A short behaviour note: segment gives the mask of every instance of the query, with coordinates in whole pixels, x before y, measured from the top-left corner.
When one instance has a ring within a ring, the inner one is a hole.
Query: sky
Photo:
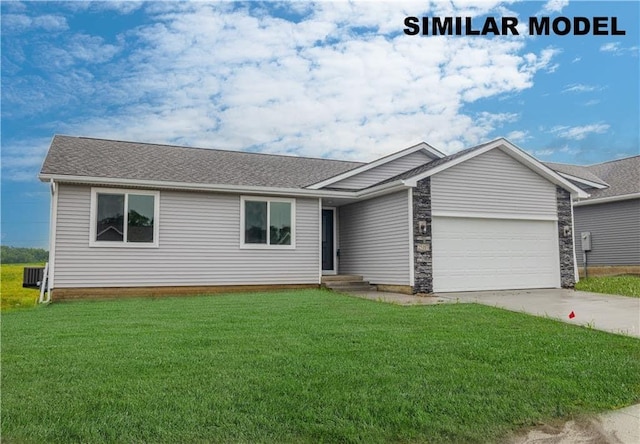
[[[368,161],[424,141],[447,154],[503,136],[542,161],[590,164],[639,154],[639,2],[546,1],[540,2],[461,1],[381,2],[362,1],[350,2],[38,2],[1,1],[1,244],[48,248],[49,190],[37,177],[53,134],[59,134],[349,160]],[[489,18],[518,17],[519,35],[458,36],[406,35],[404,21],[405,17],[471,17],[478,28]],[[614,17],[625,35],[530,35],[527,31],[529,17]]]

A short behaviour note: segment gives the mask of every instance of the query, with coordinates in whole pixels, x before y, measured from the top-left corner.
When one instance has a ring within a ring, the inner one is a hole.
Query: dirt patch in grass
[[[620,442],[615,435],[604,430],[597,419],[578,419],[555,424],[546,424],[536,427],[509,440],[508,444],[573,444],[577,443],[588,444],[611,444]]]

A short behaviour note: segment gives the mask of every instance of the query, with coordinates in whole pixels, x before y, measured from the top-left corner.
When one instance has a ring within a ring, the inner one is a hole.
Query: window
[[[253,197],[241,196],[241,248],[295,248],[295,199]]]
[[[92,192],[91,211],[91,229],[90,246],[125,246],[158,247],[158,201],[159,193],[146,191],[94,188]]]

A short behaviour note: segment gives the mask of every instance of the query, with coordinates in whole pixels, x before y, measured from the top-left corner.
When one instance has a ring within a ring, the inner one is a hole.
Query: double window
[[[241,248],[295,248],[295,199],[255,197],[241,196]]]
[[[158,247],[158,220],[159,192],[147,191],[94,188],[92,192],[91,209],[91,229],[90,246],[125,246]]]

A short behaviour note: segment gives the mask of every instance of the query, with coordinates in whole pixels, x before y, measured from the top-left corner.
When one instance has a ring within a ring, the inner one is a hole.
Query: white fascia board
[[[436,167],[405,181],[411,186],[416,186],[418,181],[431,176],[496,148],[500,149],[506,154],[510,156],[553,183],[562,187],[570,191],[572,195],[582,198],[588,197],[590,195],[540,162],[505,139],[501,138],[491,142],[480,148]]]
[[[422,141],[421,143],[376,160],[346,172],[307,187],[309,189],[319,189],[369,170],[418,151],[424,151],[437,159],[444,157],[445,155],[439,151]]]
[[[348,198],[357,199],[362,197],[369,198],[406,188],[406,184],[400,180],[358,191],[346,191],[316,190],[293,188],[263,187],[220,184],[211,184],[153,181],[134,179],[108,178],[99,177],[41,174],[38,178],[42,181],[53,180],[57,182],[75,183],[104,186],[138,187],[142,188],[216,192],[249,194],[249,193],[279,196],[304,197],[323,197]]]
[[[591,199],[580,201],[574,201],[572,206],[585,206],[605,203],[636,199],[640,199],[640,193],[632,193],[628,194],[608,197]]]
[[[606,185],[599,183],[594,182],[581,178],[568,174],[560,172],[556,172],[563,177],[572,181],[581,183],[588,186],[599,189],[603,189],[608,188],[608,185]]]

